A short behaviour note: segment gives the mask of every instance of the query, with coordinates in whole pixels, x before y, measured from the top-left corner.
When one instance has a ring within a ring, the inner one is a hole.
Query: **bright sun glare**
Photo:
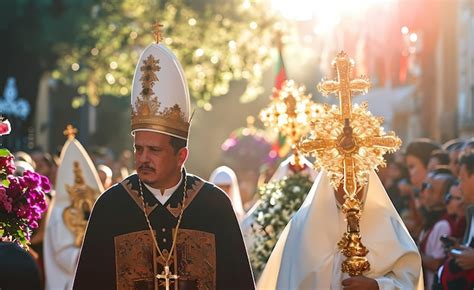
[[[281,13],[283,17],[291,20],[304,21],[315,19],[322,23],[329,24],[336,24],[340,21],[341,17],[348,15],[354,16],[358,14],[363,14],[365,10],[373,5],[383,3],[392,2],[395,0],[357,0],[359,1],[351,0],[271,0],[272,8]]]

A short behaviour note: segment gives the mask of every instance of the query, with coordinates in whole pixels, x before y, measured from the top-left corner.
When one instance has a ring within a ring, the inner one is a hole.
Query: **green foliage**
[[[162,3],[156,0],[111,0],[92,6],[90,21],[84,22],[73,44],[56,47],[61,56],[53,76],[70,84],[78,86],[77,97],[87,96],[89,102],[96,105],[102,95],[129,96],[135,66],[141,51],[153,41],[153,25],[157,20],[163,24],[163,43],[172,49],[183,66],[189,85],[191,95],[198,106],[202,107],[209,103],[212,97],[228,93],[231,80],[245,80],[248,86],[241,100],[250,101],[263,91],[260,86],[263,70],[271,63],[270,59],[274,20],[266,4],[260,1],[246,1],[252,4],[248,7],[242,5],[242,0],[222,1],[213,4],[207,0],[202,6],[189,4],[181,0],[169,0]]]
[[[8,149],[2,148],[0,150],[0,157],[6,157],[10,155],[10,151]]]
[[[255,222],[253,226],[255,238],[255,241],[249,253],[252,266],[256,278],[261,274],[282,231],[296,212],[301,206],[312,185],[312,182],[309,176],[298,173],[278,181],[270,182],[259,189],[261,203],[253,214]]]

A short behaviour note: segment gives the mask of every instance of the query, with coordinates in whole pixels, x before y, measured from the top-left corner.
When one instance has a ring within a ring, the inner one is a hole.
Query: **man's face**
[[[466,205],[474,204],[474,174],[469,175],[465,165],[464,164],[460,167],[459,176],[460,187],[462,191],[464,196],[464,200]]]
[[[154,188],[161,189],[166,189],[174,186],[179,180],[182,166],[186,159],[188,153],[187,148],[182,148],[176,153],[170,143],[171,137],[167,135],[154,132],[144,131],[139,131],[135,133],[134,141],[135,167],[140,180]]]
[[[409,171],[410,179],[411,183],[415,186],[420,189],[423,182],[426,177],[427,173],[427,170],[422,161],[418,158],[414,156],[410,155],[409,154],[406,158],[406,163]]]

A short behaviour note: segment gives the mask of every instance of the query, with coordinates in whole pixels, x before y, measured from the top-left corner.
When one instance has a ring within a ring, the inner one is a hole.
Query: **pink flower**
[[[0,186],[0,207],[4,207],[2,208],[8,213],[10,213],[12,210],[12,199],[7,195],[6,190],[3,186]]]
[[[9,121],[7,120],[3,120],[0,124],[0,136],[6,135],[10,133],[11,131],[11,125]]]
[[[15,171],[14,158],[12,154],[8,154],[7,156],[3,157],[0,156],[0,172],[1,174],[3,170],[3,172],[6,176],[7,175],[13,174]]]
[[[32,229],[37,228],[42,215],[47,209],[45,194],[51,190],[51,185],[47,177],[41,175],[35,172],[26,170],[22,176],[14,176],[15,166],[13,161],[13,157],[7,149],[0,149],[0,226],[3,230],[0,236],[0,240],[8,238],[26,248],[31,236]],[[0,119],[0,136],[10,134],[11,128],[9,121]]]

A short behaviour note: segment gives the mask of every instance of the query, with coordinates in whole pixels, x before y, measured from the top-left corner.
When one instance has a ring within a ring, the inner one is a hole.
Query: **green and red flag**
[[[286,71],[282,56],[282,51],[280,48],[278,51],[278,58],[276,61],[275,71],[276,75],[275,79],[274,88],[279,91],[282,87],[283,84],[287,79]]]

